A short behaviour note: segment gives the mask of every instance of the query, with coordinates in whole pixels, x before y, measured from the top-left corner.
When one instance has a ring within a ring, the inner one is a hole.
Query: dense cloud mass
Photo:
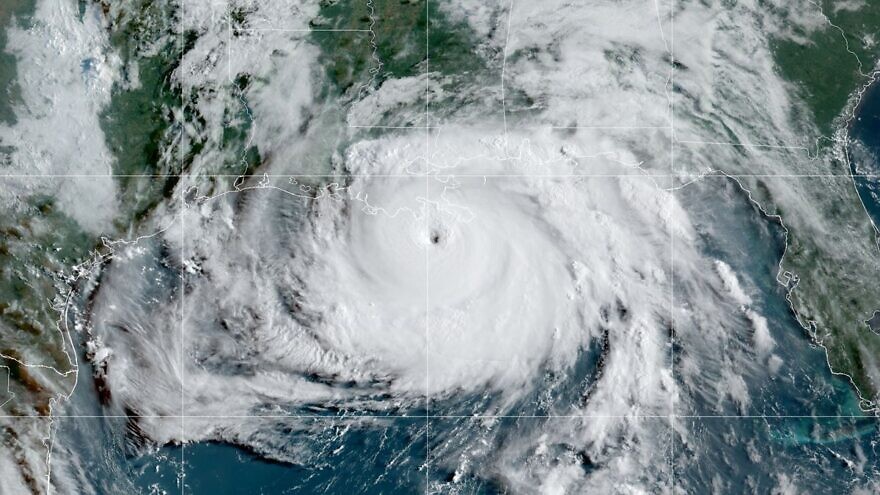
[[[479,175],[407,176],[400,164],[418,160],[400,153],[407,143],[396,138],[364,143],[352,157],[351,182],[305,193],[289,182],[203,200],[184,215],[185,228],[174,225],[163,234],[172,250],[182,244],[187,273],[183,321],[166,303],[138,316],[128,313],[127,298],[146,300],[156,285],[133,284],[129,264],[141,268],[140,245],[125,249],[113,264],[93,312],[96,334],[109,353],[108,381],[116,402],[142,414],[174,414],[181,400],[173,381],[185,380],[184,411],[195,416],[300,413],[313,407],[374,413],[412,413],[426,407],[437,414],[461,414],[448,404],[475,399],[469,414],[514,415],[530,412],[525,405],[539,399],[542,414],[615,416],[604,429],[622,428],[640,414],[666,414],[672,389],[668,347],[670,198],[651,178],[638,176],[604,177],[523,177],[501,159],[489,157],[492,143],[484,143]],[[597,347],[604,353],[600,381],[576,384],[573,392],[541,400],[544,373],[556,374],[558,382],[581,380],[574,364]],[[186,432],[193,439],[212,438],[213,430],[247,443],[247,434],[220,417],[215,422]],[[169,439],[169,433],[147,420],[144,425],[153,437]],[[162,359],[142,359],[157,342],[163,342]],[[178,356],[177,342],[185,346],[183,370],[171,361]],[[145,389],[145,382],[166,384]]]
[[[457,74],[429,57],[412,73],[386,75],[398,60],[380,57],[382,40],[371,29],[352,46],[370,46],[368,80],[330,99],[320,30],[326,5],[275,0],[266,2],[188,2],[176,19],[188,49],[167,76],[186,103],[162,160],[184,156],[192,168],[176,179],[136,230],[115,241],[107,239],[76,283],[80,305],[73,311],[104,412],[133,419],[126,427],[145,445],[221,441],[243,446],[266,458],[297,465],[315,463],[330,428],[315,422],[288,424],[282,417],[351,419],[335,438],[388,427],[401,417],[430,420],[414,424],[412,438],[426,438],[428,488],[442,493],[470,493],[485,479],[513,493],[674,493],[676,464],[719,462],[702,444],[743,448],[760,465],[754,441],[724,441],[727,426],[700,424],[704,415],[756,417],[790,412],[767,398],[781,389],[804,392],[797,354],[810,352],[824,367],[826,357],[799,334],[777,274],[790,235],[784,222],[806,232],[827,232],[834,221],[810,195],[826,186],[768,180],[752,198],[750,173],[825,173],[840,149],[815,157],[814,130],[792,88],[774,69],[770,37],[795,36],[770,11],[748,1],[725,6],[702,2],[441,2],[436,14],[474,36],[474,67]],[[36,64],[55,48],[67,72],[38,86],[59,96],[49,103],[29,91],[22,95],[27,116],[0,130],[0,139],[21,141],[11,159],[19,166],[49,174],[82,148],[96,170],[111,163],[97,119],[107,105],[112,82],[138,86],[138,64],[124,67],[106,37],[107,12],[85,5],[84,14],[38,2],[39,29],[9,31],[19,59]],[[91,232],[107,232],[123,200],[84,181],[57,193],[73,218]],[[68,460],[53,459],[53,484],[72,492],[90,484],[70,445],[61,446]],[[751,486],[786,494],[809,488],[797,475],[779,477],[763,470]],[[732,489],[697,473],[677,488],[699,491]],[[863,451],[834,453],[861,470],[853,485],[872,469]],[[871,254],[870,236],[848,248],[855,258]],[[822,21],[804,14],[799,33],[824,28]],[[60,47],[31,40],[55,28]],[[250,149],[258,149],[260,168],[249,170]],[[236,27],[218,21],[233,9]],[[50,130],[64,139],[51,140],[33,129]],[[240,130],[243,151],[228,146]],[[65,119],[76,119],[76,132],[63,129]],[[448,428],[432,425],[435,417],[453,422]],[[217,174],[219,164],[230,164],[234,173]],[[430,478],[431,468],[450,476]],[[18,77],[36,80],[29,68]]]

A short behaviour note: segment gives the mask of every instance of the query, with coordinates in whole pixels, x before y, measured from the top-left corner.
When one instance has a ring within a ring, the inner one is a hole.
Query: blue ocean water
[[[256,444],[265,446],[263,453],[219,442],[157,445],[141,430],[145,422],[152,422],[175,437],[201,419],[176,417],[140,419],[134,411],[124,410],[105,399],[113,392],[106,391],[85,354],[87,336],[76,332],[82,340],[79,355],[79,382],[72,397],[56,413],[52,467],[54,479],[64,493],[90,493],[107,494],[130,493],[158,494],[173,493],[237,494],[330,493],[424,493],[427,476],[426,468],[428,423],[421,417],[381,418],[341,417],[328,412],[322,417],[236,418],[228,428],[257,433]],[[170,306],[178,305],[180,291],[179,254],[166,242],[157,237],[142,241],[140,254],[124,262],[133,267],[131,283],[139,283],[135,278],[146,272],[149,279],[147,299]],[[309,414],[308,410],[293,414]]]
[[[710,403],[696,409],[694,417],[685,419],[687,434],[680,437],[677,448],[677,485],[688,492],[703,492],[711,488],[721,493],[768,492],[787,483],[810,493],[848,493],[858,488],[874,494],[878,488],[875,482],[880,471],[878,443],[878,417],[860,412],[858,397],[846,378],[830,374],[823,350],[811,344],[789,310],[785,298],[785,288],[775,282],[778,261],[784,250],[783,229],[753,208],[730,179],[716,177],[685,191],[686,201],[693,206],[689,211],[703,234],[700,240],[701,248],[706,254],[724,261],[762,293],[753,303],[768,320],[778,353],[786,362],[778,375],[746,375],[746,381],[753,400],[753,417],[737,418],[733,404],[724,404],[721,417]],[[849,148],[852,171],[860,176],[855,177],[855,185],[868,214],[876,225],[880,225],[880,177],[871,177],[880,173],[880,88],[876,85],[866,93],[849,131],[852,142]]]
[[[856,113],[856,117],[850,125],[849,134],[851,141],[849,148],[851,170],[856,175],[855,180],[856,186],[863,203],[875,226],[880,225],[880,84],[875,83],[865,92]]]
[[[766,494],[787,479],[816,493],[839,493],[843,486],[861,487],[878,475],[877,419],[858,410],[858,398],[846,378],[831,375],[822,349],[812,344],[788,308],[784,288],[775,281],[784,246],[782,227],[762,216],[732,179],[712,177],[682,190],[678,195],[699,233],[698,250],[729,265],[753,291],[753,308],[766,317],[782,364],[779,372],[742,371],[751,401],[746,418],[729,399],[711,401],[696,393],[675,412],[682,416],[672,452],[657,452],[658,464],[674,454],[676,486],[688,493],[704,493],[717,488],[719,493],[742,493],[746,488]],[[230,444],[209,442],[180,445],[154,445],[142,438],[135,420],[122,417],[107,418],[87,360],[80,356],[81,381],[67,414],[95,416],[57,420],[55,455],[76,459],[76,484],[93,487],[97,493],[230,493],[288,494],[301,493],[424,493],[427,485],[444,488],[454,479],[461,493],[500,494],[506,488],[490,469],[494,453],[518,438],[547,427],[549,419],[503,419],[490,427],[465,417],[449,419],[393,418],[367,421],[329,416],[322,419],[241,419],[245,422],[266,421],[266,442],[286,456],[284,461]],[[578,401],[595,378],[603,350],[599,341],[583,354],[566,376],[541,375],[535,388],[545,396],[525,398],[515,409],[525,415],[540,415]],[[853,127],[852,134],[863,146],[856,167],[876,173],[880,146],[880,92],[872,92],[861,107],[862,117]],[[492,403],[491,393],[432,404],[434,414],[468,416]],[[880,180],[859,177],[857,188],[874,220],[880,219]],[[485,453],[475,458],[466,476],[441,467],[472,444],[489,445]],[[731,315],[729,342],[731,352],[748,352],[748,322],[739,315]],[[166,266],[162,258],[169,255],[161,246],[153,246],[151,265]],[[561,455],[578,451],[581,445],[551,445]],[[701,378],[707,383],[717,379],[718,370],[707,366]],[[666,420],[660,418],[655,427],[667,428]],[[428,455],[436,459],[429,468],[425,463]],[[585,473],[596,467],[584,462]],[[168,418],[168,423],[180,423],[180,418]],[[525,462],[514,457],[505,462]],[[583,426],[572,420],[571,428]]]
[[[416,493],[425,491],[425,421],[420,418],[369,421],[365,424],[343,420],[309,420],[316,423],[317,430],[307,435],[293,431],[285,431],[283,424],[301,422],[296,419],[274,421],[283,427],[274,430],[282,442],[286,440],[300,449],[309,451],[301,463],[288,463],[268,460],[252,452],[222,443],[204,443],[186,446],[184,450],[184,472],[187,493],[233,494],[249,493],[260,494],[324,493]]]
[[[776,277],[785,246],[784,231],[775,220],[766,218],[751,202],[734,180],[724,177],[711,177],[682,190],[679,196],[699,234],[698,247],[705,256],[725,262],[744,280],[746,286],[755,291],[751,307],[767,319],[771,335],[776,342],[774,352],[784,362],[776,374],[764,369],[744,374],[752,402],[749,413],[755,415],[845,415],[860,414],[858,397],[845,377],[834,376],[829,371],[824,350],[812,344],[790,310],[786,297],[786,288],[777,282]],[[747,354],[751,346],[751,326],[740,310],[722,315],[729,326],[724,330],[731,354]],[[739,414],[735,405],[727,402],[721,404],[701,402],[696,400],[691,414]],[[717,378],[713,373],[720,370],[707,370],[707,384]]]
[[[78,485],[93,487],[97,493],[248,493],[271,494],[320,493],[425,493],[426,483],[438,488],[454,486],[463,493],[503,493],[506,485],[495,477],[491,466],[504,448],[560,419],[505,419],[488,426],[466,417],[448,419],[392,418],[365,420],[329,416],[317,419],[241,419],[242,423],[262,422],[263,440],[274,456],[224,443],[212,442],[159,446],[142,438],[136,419],[98,417],[109,412],[102,404],[87,361],[81,357],[81,382],[69,407],[71,414],[97,416],[93,418],[63,418],[56,423],[56,455],[76,460]],[[831,493],[845,479],[857,486],[878,472],[876,449],[877,426],[874,417],[860,415],[857,397],[845,378],[831,375],[822,349],[811,344],[786,305],[785,289],[774,280],[784,245],[781,227],[761,216],[734,182],[718,176],[682,190],[680,198],[700,234],[697,247],[708,256],[727,262],[755,293],[753,307],[767,318],[778,354],[784,362],[778,373],[743,372],[752,402],[748,417],[741,418],[734,403],[707,401],[695,393],[691,404],[676,411],[685,430],[677,435],[675,444],[676,486],[697,494],[719,485],[722,493],[736,493],[746,485],[766,493],[779,484],[779,473],[815,487],[815,493]],[[596,342],[565,376],[541,375],[535,389],[551,398],[529,397],[516,407],[522,414],[539,415],[577,401],[589,387],[602,356],[601,342]],[[432,404],[434,414],[467,416],[493,402],[491,393]],[[730,350],[736,353],[748,347],[748,322],[731,314]],[[457,465],[457,457],[471,445],[488,445],[482,454],[473,456],[468,472],[463,475],[443,466]],[[144,258],[144,265],[166,266],[167,249],[157,245]],[[548,447],[560,455],[576,454],[583,445],[559,444]],[[671,452],[657,452],[657,463],[666,463]],[[705,380],[714,380],[717,369],[705,368]],[[655,428],[668,428],[667,420],[659,418]],[[597,467],[584,461],[585,474]],[[166,419],[171,426],[181,423],[179,418]],[[582,428],[583,424],[571,420],[570,428]],[[426,466],[427,455],[434,456],[430,468]],[[526,462],[513,456],[504,462]],[[173,285],[173,270],[166,279]]]
[[[858,397],[846,378],[832,375],[827,364],[824,350],[811,343],[789,309],[785,296],[786,289],[776,281],[778,262],[784,251],[784,234],[781,226],[760,214],[732,179],[715,176],[683,190],[680,197],[700,234],[698,246],[706,255],[729,264],[747,287],[754,291],[752,308],[767,318],[771,334],[777,345],[774,351],[784,362],[776,374],[761,368],[736,367],[745,380],[751,402],[746,412],[740,411],[730,399],[701,401],[697,394],[689,407],[676,411],[685,427],[683,433],[677,436],[675,449],[676,487],[687,493],[769,493],[787,484],[812,493],[849,493],[852,489],[869,487],[880,470],[877,418],[860,411]],[[727,346],[732,354],[750,352],[748,322],[742,321],[722,330],[727,333]],[[718,379],[717,369],[704,369],[705,384]],[[732,314],[723,316],[732,321],[743,317]]]

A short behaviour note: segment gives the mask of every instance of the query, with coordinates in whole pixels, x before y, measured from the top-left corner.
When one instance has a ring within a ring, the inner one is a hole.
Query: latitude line
[[[442,178],[450,177],[503,178],[565,178],[569,177],[624,178],[667,178],[692,180],[706,178],[801,178],[833,178],[844,179],[861,178],[880,179],[880,173],[849,174],[845,173],[831,174],[816,173],[794,174],[748,173],[726,173],[722,171],[715,171],[704,173],[682,174],[660,173],[641,173],[637,168],[631,173],[545,173],[511,173],[507,174],[499,173],[492,174],[480,173],[460,173],[453,170],[433,173],[395,174],[375,174],[367,173],[351,174],[347,173],[331,174],[206,174],[196,176],[201,179],[220,178],[386,178],[405,178],[410,179],[424,176]],[[0,179],[57,179],[136,178],[147,179],[192,178],[193,176],[185,174],[0,174]]]
[[[239,415],[68,415],[54,414],[50,416],[26,415],[0,415],[0,419],[46,421],[54,419],[219,419],[244,419],[248,420],[277,419],[353,420],[360,419],[411,419],[415,420],[430,419],[549,419],[630,418],[661,419],[668,418],[669,414],[633,414],[625,415],[601,414],[533,415],[439,414],[416,414],[412,415],[398,414],[379,415],[375,414],[354,414],[344,415],[309,415],[305,414]],[[674,417],[694,419],[744,420],[831,419],[856,419],[877,422],[880,426],[880,416],[867,414],[863,415],[781,415],[763,414],[742,415],[720,414],[716,415],[706,414],[682,414]]]
[[[280,28],[265,27],[261,28],[235,28],[235,32],[284,32],[301,33],[324,32],[344,33],[348,32],[363,33],[370,33],[370,29],[343,29],[321,28]]]

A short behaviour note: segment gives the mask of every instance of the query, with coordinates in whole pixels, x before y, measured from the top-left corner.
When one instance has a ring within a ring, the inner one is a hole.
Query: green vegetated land
[[[49,415],[49,399],[73,386],[74,376],[42,372],[34,374],[23,363],[54,367],[60,374],[72,371],[72,363],[64,351],[76,352],[66,344],[57,324],[58,313],[53,305],[58,302],[59,288],[58,273],[65,271],[83,259],[94,242],[77,224],[59,209],[52,197],[35,195],[3,211],[0,221],[0,343],[0,365],[6,366],[10,372],[9,390],[13,396],[3,409],[7,413]],[[0,403],[11,397],[0,397]]]
[[[815,0],[817,22],[826,22],[820,17],[823,12],[834,26],[828,24],[822,29],[807,31],[798,25],[791,25],[792,35],[774,39],[772,48],[781,74],[798,86],[801,96],[813,114],[817,127],[826,136],[832,135],[835,128],[835,121],[840,115],[853,93],[868,81],[864,74],[870,73],[880,53],[880,3],[869,1],[861,2],[858,9],[837,8],[842,2],[834,0]],[[778,12],[784,20],[789,12]]]
[[[180,33],[177,3],[171,0],[134,0],[119,2],[97,1],[107,21],[111,47],[122,59],[122,77],[113,88],[109,104],[99,116],[106,143],[114,158],[113,169],[123,209],[116,221],[118,232],[135,231],[156,206],[169,198],[181,174],[188,173],[195,158],[210,146],[219,146],[221,159],[208,173],[255,173],[263,163],[258,149],[248,143],[253,120],[247,94],[259,75],[239,74],[229,89],[235,97],[227,108],[219,143],[197,110],[199,98],[213,95],[217,88],[197,88],[185,95],[174,75],[182,55],[194,45],[196,33]],[[43,382],[14,360],[37,356],[63,373],[70,368],[53,303],[63,285],[57,276],[87,257],[99,242],[63,213],[53,199],[36,193],[23,192],[17,203],[3,214],[0,258],[0,351],[11,358],[0,360],[11,372],[10,390],[15,397],[2,409],[24,414],[48,414],[48,400],[67,389],[71,377],[50,376],[51,383]],[[312,41],[321,49],[325,80],[317,84],[319,106],[335,100],[342,107],[390,79],[419,76],[426,72],[426,31],[429,45],[444,48],[431,53],[431,72],[453,77],[487,70],[484,60],[475,54],[476,39],[465,24],[449,22],[440,11],[430,11],[430,26],[426,21],[426,4],[422,1],[380,0],[372,1],[325,2],[313,28],[367,29],[374,32],[312,33]],[[14,123],[18,95],[15,56],[0,52],[0,121]],[[14,17],[20,26],[28,24],[34,0],[11,0],[0,5],[0,45],[5,42],[6,28]],[[227,12],[234,28],[247,25],[248,11]],[[423,99],[391,112],[422,114]],[[316,129],[345,134],[339,118],[327,120],[338,129]],[[389,114],[386,121],[394,123],[399,116]],[[81,3],[80,15],[85,15],[85,3]],[[324,150],[327,161],[333,150]]]
[[[100,242],[93,234],[87,233],[60,208],[55,199],[40,191],[75,185],[76,179],[36,179],[32,182],[19,178],[22,186],[2,211],[0,226],[0,345],[0,364],[9,370],[9,396],[0,396],[0,404],[10,399],[2,408],[5,413],[48,415],[50,400],[61,393],[67,393],[74,382],[71,360],[65,352],[76,353],[65,342],[58,325],[59,315],[55,306],[66,287],[59,275],[69,275],[72,267],[85,260]],[[138,67],[138,84],[126,87],[123,83],[114,88],[111,104],[100,117],[108,146],[116,158],[113,171],[119,175],[118,186],[126,201],[121,202],[124,211],[116,221],[120,231],[125,231],[159,201],[167,187],[165,181],[124,177],[133,174],[159,174],[165,172],[163,155],[169,143],[171,89],[168,82],[168,75],[176,58],[173,50],[163,49]],[[103,11],[110,21],[111,41],[127,62],[169,28],[158,2],[142,1],[131,10],[103,5]],[[18,104],[16,57],[0,52],[0,86],[6,94],[0,99],[0,121],[13,125]],[[0,5],[0,42],[4,40],[13,17],[19,26],[28,27],[33,6],[32,0],[14,0]],[[53,367],[56,371],[35,373],[22,363]],[[84,15],[85,4],[81,4],[80,15]]]
[[[180,36],[176,35],[174,26],[177,9],[174,3],[168,0],[137,0],[132,2],[106,3],[103,8],[109,24],[111,46],[120,54],[124,64],[122,78],[114,85],[110,102],[100,116],[100,123],[109,149],[115,158],[113,169],[122,197],[131,198],[124,203],[126,214],[135,219],[142,217],[164,197],[169,195],[181,170],[175,144],[180,142],[181,127],[175,114],[182,106],[181,90],[173,85],[172,74],[178,67],[182,51]],[[148,180],[132,177],[138,175],[153,175],[154,179]]]
[[[258,174],[272,159],[292,160],[288,157],[269,157],[250,141],[256,116],[248,99],[268,83],[266,74],[238,73],[230,84],[219,87],[187,89],[185,95],[174,75],[181,56],[194,47],[198,33],[179,33],[177,8],[172,0],[134,0],[129,2],[104,4],[113,47],[123,59],[123,77],[114,88],[110,104],[101,115],[102,128],[114,158],[121,194],[137,200],[126,202],[127,214],[136,221],[169,196],[177,182],[176,174]],[[452,22],[435,6],[427,13],[426,2],[415,0],[325,0],[311,25],[316,31],[309,34],[311,42],[320,48],[323,76],[313,82],[315,105],[308,110],[309,119],[301,128],[302,154],[293,161],[327,163],[355,137],[343,122],[347,106],[388,80],[422,76],[427,68],[427,46],[443,47],[430,53],[430,72],[439,76],[467,76],[488,71],[486,61],[476,53],[477,40],[465,21]],[[399,103],[395,108],[384,109],[380,121],[386,125],[412,124],[424,115],[423,91],[417,100]],[[232,94],[225,101],[223,129],[214,129],[198,111],[201,98],[216,98],[225,93]],[[233,7],[222,15],[229,21],[233,38],[248,35],[250,7]],[[191,169],[198,157],[210,152],[212,159],[199,170]],[[133,174],[153,174],[159,178],[148,181],[124,177]],[[343,29],[360,31],[327,32],[320,29]]]
[[[486,63],[476,52],[478,41],[468,26],[462,22],[452,22],[437,5],[415,0],[375,0],[369,7],[365,1],[342,1],[324,0],[318,19],[311,23],[314,28],[354,29],[369,30],[373,32],[313,33],[314,38],[327,57],[328,73],[335,86],[342,91],[371,80],[370,71],[377,69],[375,59],[381,60],[381,68],[377,71],[373,88],[387,79],[420,76],[428,70],[439,75],[468,75],[485,69]]]
[[[452,20],[436,2],[410,0],[342,1],[324,0],[318,17],[312,24],[314,28],[359,29],[373,32],[313,33],[313,38],[322,50],[327,76],[336,94],[344,100],[359,97],[364,89],[377,88],[387,80],[422,76],[429,72],[430,99],[430,113],[439,118],[470,100],[458,101],[474,91],[463,90],[484,87],[488,79],[493,79],[492,85],[500,84],[500,52],[494,53],[480,46],[481,42],[465,20]],[[382,117],[383,124],[398,124],[406,120],[405,116],[424,114],[424,97],[419,98],[393,109],[386,109]]]
[[[788,227],[788,248],[782,267],[798,278],[797,286],[791,294],[791,301],[801,323],[828,351],[829,362],[833,370],[850,376],[865,398],[876,401],[880,395],[880,337],[869,330],[865,322],[880,305],[880,267],[874,230],[848,175],[848,164],[837,161],[827,149],[822,149],[820,173],[839,174],[841,178],[786,179],[810,205],[815,205],[819,218],[803,218],[800,211],[786,211],[785,199],[772,194],[773,186],[755,184],[756,197],[769,211],[779,213]],[[821,0],[821,9],[835,26],[808,31],[794,25],[791,30],[796,37],[781,37],[773,41],[772,47],[780,73],[798,88],[798,95],[806,105],[821,136],[830,137],[846,124],[845,112],[851,99],[870,79],[864,75],[871,72],[880,55],[880,3],[869,1],[853,4],[859,8],[838,8],[842,2]],[[816,15],[820,15],[820,6],[817,0]],[[784,18],[788,13],[778,12]]]
[[[20,201],[7,198],[7,207],[0,210],[0,356],[0,403],[6,403],[0,410],[3,414],[26,415],[49,415],[49,402],[57,393],[65,391],[73,382],[73,375],[62,376],[54,373],[35,373],[27,365],[35,364],[53,367],[61,373],[71,372],[71,364],[64,352],[66,346],[56,326],[57,314],[52,305],[58,292],[55,277],[56,272],[86,254],[87,250],[79,249],[88,244],[78,226],[57,209],[51,198],[36,195]],[[0,4],[0,119],[0,125],[14,125],[16,121],[16,107],[22,103],[19,88],[16,56],[7,52],[8,30],[13,26],[25,28],[30,24],[34,6],[34,0],[8,0]],[[14,150],[14,143],[0,143],[0,163],[7,167],[12,161],[2,155]],[[8,372],[8,393],[5,385]]]
[[[791,301],[801,323],[828,351],[829,362],[834,371],[847,373],[866,399],[875,400],[878,392],[880,366],[880,336],[871,331],[865,322],[880,305],[880,287],[875,283],[880,274],[880,263],[873,228],[847,177],[836,178],[778,179],[771,189],[795,190],[801,197],[808,198],[815,208],[812,212],[788,211],[782,206],[775,211],[781,215],[789,231],[789,240],[782,268],[797,275],[797,286],[791,294]],[[780,204],[779,198],[768,192],[763,199],[770,204]],[[827,230],[817,232],[816,225],[823,225]]]
[[[372,30],[372,32],[343,32],[339,33],[317,32],[312,33],[313,39],[322,50],[329,79],[340,94],[367,84],[375,88],[388,78],[416,76],[423,74],[426,55],[425,37],[426,21],[425,4],[420,2],[377,0],[369,6],[363,1],[335,1],[327,0],[322,3],[319,17],[310,23],[314,29],[347,29]],[[370,73],[375,71],[375,77]]]
[[[17,83],[16,61],[14,55],[6,53],[7,37],[7,28],[14,22],[20,25],[26,24],[33,13],[34,0],[5,0],[0,6],[0,90],[2,94],[0,98],[0,123],[6,123],[10,124],[15,122],[15,117],[13,109],[13,104],[20,101],[20,89]]]

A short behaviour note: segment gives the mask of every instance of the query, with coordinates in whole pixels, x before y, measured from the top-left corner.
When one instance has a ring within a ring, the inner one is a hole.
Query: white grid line
[[[560,129],[581,129],[604,130],[667,130],[671,127],[669,125],[657,126],[631,126],[609,125],[516,125],[518,126],[508,128],[515,131],[521,130]],[[447,124],[445,125],[403,125],[399,126],[379,125],[348,125],[349,128],[356,128],[399,129],[459,129],[463,128],[472,129],[482,129],[497,130],[498,126],[469,125],[471,124],[463,125]],[[703,144],[725,144],[721,143],[694,141],[679,141],[680,143]],[[502,108],[504,114],[506,109]],[[504,102],[501,107],[505,107]]]
[[[504,132],[505,146],[507,146],[508,132],[508,126],[506,108],[506,97],[505,75],[511,26],[512,16],[514,4],[514,0],[510,0],[508,8],[507,25],[506,27],[505,40],[502,57],[502,62],[500,83],[502,109]]]
[[[442,129],[442,126],[433,126],[423,125],[425,126],[413,125],[394,126],[390,125],[348,125],[347,128],[368,129],[405,129],[409,130],[436,129]]]
[[[234,32],[285,32],[302,33],[323,32],[344,33],[348,32],[361,33],[369,33],[372,31],[368,29],[344,29],[322,28],[274,28],[266,27],[264,28],[235,28]]]
[[[670,412],[666,415],[632,414],[624,415],[431,415],[430,410],[429,351],[430,335],[429,302],[430,270],[429,249],[426,248],[425,264],[426,274],[426,415],[368,415],[354,414],[341,416],[325,415],[185,415],[185,268],[185,204],[181,199],[180,337],[181,393],[181,415],[54,415],[50,418],[39,416],[0,415],[0,418],[25,419],[77,419],[148,418],[181,420],[181,432],[185,437],[185,419],[311,419],[332,421],[370,419],[401,420],[426,420],[426,494],[430,488],[430,419],[573,419],[598,418],[668,418],[670,423],[671,483],[675,491],[675,435],[674,422],[676,418],[701,419],[749,419],[758,420],[815,419],[849,419],[876,420],[880,418],[858,415],[676,415],[674,388],[670,398]],[[675,144],[699,144],[754,148],[768,148],[808,150],[801,146],[795,146],[675,140],[674,83],[675,66],[674,47],[674,0],[670,9],[671,32],[670,81],[670,110],[671,122],[669,126],[548,126],[552,129],[667,129],[671,130],[670,145],[670,174],[466,174],[440,172],[437,176],[481,177],[490,178],[559,178],[582,177],[611,178],[671,178],[694,179],[694,175],[675,175]],[[427,164],[430,148],[430,130],[443,128],[430,125],[429,99],[430,94],[429,47],[430,18],[429,3],[426,0],[426,79],[425,126],[347,126],[353,128],[422,129],[426,131],[426,165],[424,173],[426,198],[425,209],[426,233],[430,228],[429,188],[431,176]],[[163,179],[174,177],[191,177],[186,174],[147,175],[131,174],[106,174],[98,175],[76,174],[0,174],[0,178],[130,178]],[[672,329],[670,336],[670,363],[674,387],[675,383],[674,350],[675,336],[675,234],[670,221],[670,266],[672,274],[670,288],[670,313]],[[702,177],[819,178],[880,178],[880,174],[710,174]],[[272,175],[210,174],[198,178],[271,177],[285,178],[296,177],[337,178],[342,174],[296,174]],[[235,31],[258,32],[371,32],[358,29],[308,29],[244,28]],[[419,174],[354,174],[343,177],[365,177],[412,178]],[[181,494],[185,493],[185,467],[184,444],[181,444],[181,462],[179,475]],[[181,68],[183,65],[183,29],[181,29]],[[511,0],[508,16],[508,37],[513,4]],[[670,216],[674,210],[674,195],[670,194]],[[182,145],[179,151],[182,169],[184,158]],[[504,81],[502,73],[502,106],[504,107]],[[181,103],[185,106],[185,95],[181,94]],[[505,113],[505,135],[507,126]]]
[[[179,297],[180,324],[179,329],[179,351],[181,416],[180,421],[181,434],[180,449],[180,465],[178,473],[178,482],[180,486],[180,494],[185,495],[186,480],[185,473],[186,416],[185,401],[185,379],[186,371],[185,348],[185,262],[186,250],[185,217],[186,204],[183,196],[179,197],[180,232],[181,236],[180,240]],[[185,166],[186,124],[185,120],[187,101],[185,86],[181,84],[181,119],[185,119],[180,124],[180,143],[178,152],[179,170],[183,171]],[[186,6],[186,1],[181,2],[180,35],[179,41],[180,57],[179,67],[183,76],[185,52]],[[228,22],[230,39],[228,40],[227,47],[231,54],[231,21]],[[231,69],[231,58],[228,63]]]
[[[674,140],[674,143],[683,144],[695,144],[721,146],[752,148],[786,149],[806,151],[810,151],[809,147],[792,145],[778,145],[758,143],[734,142],[703,141],[695,140]]]
[[[675,375],[675,244],[674,214],[675,210],[675,195],[670,190],[669,194],[670,200],[669,222],[670,236],[670,312],[670,372],[672,379],[672,389],[670,399],[669,423],[670,429],[670,475],[671,493],[675,493],[675,410],[675,396],[677,389],[677,383]],[[670,0],[670,41],[669,45],[670,57],[669,91],[670,123],[670,172],[675,175],[675,109],[674,105],[675,97],[675,29],[674,19],[675,15],[675,0]]]
[[[21,420],[83,419],[162,419],[166,420],[179,419],[241,419],[245,420],[278,419],[352,420],[361,419],[387,419],[391,420],[406,419],[414,420],[433,419],[472,419],[476,420],[491,419],[569,419],[612,418],[668,419],[670,414],[631,414],[617,415],[595,414],[547,415],[502,415],[468,414],[457,415],[451,414],[415,414],[411,415],[397,414],[380,415],[351,413],[343,415],[309,415],[299,414],[281,415],[277,414],[267,415],[111,415],[67,415],[55,414],[51,416],[23,415],[0,415],[0,419]],[[803,419],[856,419],[880,423],[880,416],[864,415],[777,415],[767,414],[763,415],[699,414],[680,414],[675,418],[728,420],[739,419],[753,420],[757,419],[776,420]]]
[[[425,434],[426,443],[425,448],[425,494],[429,495],[431,486],[430,469],[431,456],[430,451],[431,447],[430,438],[431,417],[430,388],[430,301],[430,246],[425,243],[425,365],[426,369]],[[430,229],[430,176],[429,172],[430,152],[430,50],[429,42],[430,30],[430,0],[425,0],[425,7],[425,144],[425,166],[424,170],[425,180],[425,235],[429,235]]]
[[[179,475],[181,495],[185,494],[185,457],[186,421],[185,394],[186,386],[185,381],[186,371],[185,348],[186,350],[185,329],[185,317],[186,313],[185,308],[185,266],[186,248],[185,203],[181,197],[180,202],[180,218],[181,242],[179,283],[180,285],[180,300],[179,304],[180,318],[179,336],[180,342],[179,358],[181,390],[180,395],[181,405],[180,403],[181,414],[180,418],[181,424],[181,435],[180,454],[181,460],[180,471]]]
[[[663,178],[689,180],[708,178],[823,178],[851,179],[855,178],[880,179],[880,173],[851,174],[844,172],[833,174],[814,173],[810,174],[727,173],[719,171],[704,173],[672,174],[668,173],[644,173],[634,168],[632,173],[605,174],[601,173],[512,173],[506,174],[460,173],[453,170],[444,170],[429,174],[422,173],[412,174],[373,174],[369,173],[353,174],[340,173],[335,174],[206,174],[194,177],[198,179],[227,178],[235,179],[268,178],[399,178],[413,179],[426,176],[435,178],[458,177],[491,178],[568,178],[572,177],[619,178]],[[194,178],[190,175],[180,174],[152,175],[148,174],[22,174],[0,174],[0,179],[92,179],[105,178],[109,179],[132,178],[161,180],[172,178]]]

